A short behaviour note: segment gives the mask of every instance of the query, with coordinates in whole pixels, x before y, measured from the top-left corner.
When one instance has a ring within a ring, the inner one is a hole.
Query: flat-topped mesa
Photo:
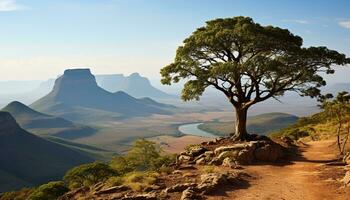
[[[81,88],[82,87],[97,86],[97,84],[94,76],[91,72],[90,69],[67,69],[61,77],[56,80],[55,84],[54,89],[73,89],[77,87]],[[67,88],[61,88],[63,87],[69,87]],[[74,86],[73,87],[73,88],[70,87]]]
[[[55,81],[55,84],[51,94],[58,100],[69,102],[71,101],[75,102],[77,97],[79,99],[83,98],[88,97],[90,92],[93,94],[94,90],[98,90],[98,86],[96,82],[95,77],[90,71],[90,69],[68,69],[64,71],[64,74]]]
[[[10,113],[6,112],[0,111],[0,136],[2,132],[7,132],[15,130],[20,128],[13,116]]]

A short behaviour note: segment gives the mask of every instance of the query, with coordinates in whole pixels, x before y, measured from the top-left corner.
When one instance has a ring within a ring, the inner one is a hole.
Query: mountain
[[[175,97],[162,91],[152,86],[150,82],[146,77],[142,77],[139,73],[134,73],[129,76],[125,76],[121,74],[109,75],[97,75],[96,78],[98,85],[99,85],[103,88],[111,92],[122,91],[123,91],[134,97],[139,98],[146,97],[158,99],[164,99],[173,98]]]
[[[93,159],[76,151],[49,141],[45,140],[26,131],[20,127],[10,113],[6,112],[0,111],[0,188],[0,192],[28,187],[44,183],[53,180],[57,180],[61,179],[65,172],[72,167],[85,163],[92,162]]]
[[[69,69],[64,72],[64,74],[56,80],[52,91],[47,95],[32,104],[30,107],[41,112],[61,116],[72,121],[89,122],[94,122],[97,120],[105,120],[106,118],[117,119],[141,116],[148,116],[154,114],[172,114],[169,110],[170,106],[165,104],[161,104],[154,101],[150,101],[146,99],[137,99],[124,92],[120,91],[113,93],[107,91],[98,86],[94,76],[91,73],[89,69]]]
[[[2,109],[2,111],[9,112],[16,120],[20,125],[20,126],[29,131],[41,135],[48,135],[55,136],[68,139],[74,139],[87,136],[93,134],[96,130],[87,126],[79,125],[67,120],[62,118],[49,115],[38,112],[23,104],[19,102],[16,101],[12,102]]]

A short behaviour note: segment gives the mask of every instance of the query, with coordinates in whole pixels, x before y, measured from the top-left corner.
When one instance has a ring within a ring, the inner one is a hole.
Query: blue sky
[[[0,80],[37,79],[46,79],[62,73],[64,69],[74,67],[90,67],[94,73],[123,73],[128,74],[136,71],[152,78],[157,78],[161,67],[172,61],[176,49],[187,36],[198,27],[203,26],[206,20],[221,17],[229,17],[242,15],[252,17],[255,21],[265,25],[274,25],[289,29],[294,33],[303,37],[305,46],[325,46],[350,55],[350,0],[335,0],[331,1],[321,0],[268,0],[264,1],[260,0],[153,0],[64,0],[57,1],[51,0],[0,0]],[[347,81],[350,70],[341,70],[329,80],[337,82]]]

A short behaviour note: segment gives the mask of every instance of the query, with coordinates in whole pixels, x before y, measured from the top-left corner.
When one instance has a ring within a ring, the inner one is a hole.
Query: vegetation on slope
[[[320,99],[322,104],[320,106],[323,110],[323,111],[312,116],[299,119],[296,123],[284,129],[275,132],[270,134],[271,137],[280,137],[282,136],[289,137],[294,140],[304,137],[308,137],[313,140],[326,139],[324,138],[336,137],[338,149],[340,154],[344,154],[350,133],[350,96],[348,92],[341,92],[333,99],[332,95],[328,95],[324,96]]]
[[[273,131],[279,130],[288,126],[296,122],[298,118],[296,116],[284,113],[266,113],[248,118],[247,128],[249,133],[253,134],[266,135],[270,132]],[[233,132],[234,128],[234,122],[224,122],[215,121],[211,122],[207,122],[203,124],[199,125],[199,128],[205,131],[221,136],[226,136]]]
[[[99,182],[104,181],[110,186],[114,186],[124,184],[132,188],[136,191],[144,188],[154,183],[157,178],[157,173],[167,171],[167,166],[174,161],[174,156],[170,155],[164,155],[161,149],[160,149],[152,142],[143,139],[136,141],[131,149],[127,154],[113,158],[110,163],[95,162],[78,166],[67,171],[62,181],[48,183],[35,188],[24,188],[18,191],[8,192],[0,195],[0,200],[8,200],[12,199],[23,200],[31,200],[44,199],[53,200],[72,189],[79,188],[83,186],[91,186]]]

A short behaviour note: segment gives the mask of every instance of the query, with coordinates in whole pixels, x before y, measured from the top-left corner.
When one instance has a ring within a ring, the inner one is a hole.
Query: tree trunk
[[[236,113],[235,128],[235,132],[233,136],[235,140],[246,140],[248,134],[246,129],[247,117],[247,109],[240,108],[236,108]]]

